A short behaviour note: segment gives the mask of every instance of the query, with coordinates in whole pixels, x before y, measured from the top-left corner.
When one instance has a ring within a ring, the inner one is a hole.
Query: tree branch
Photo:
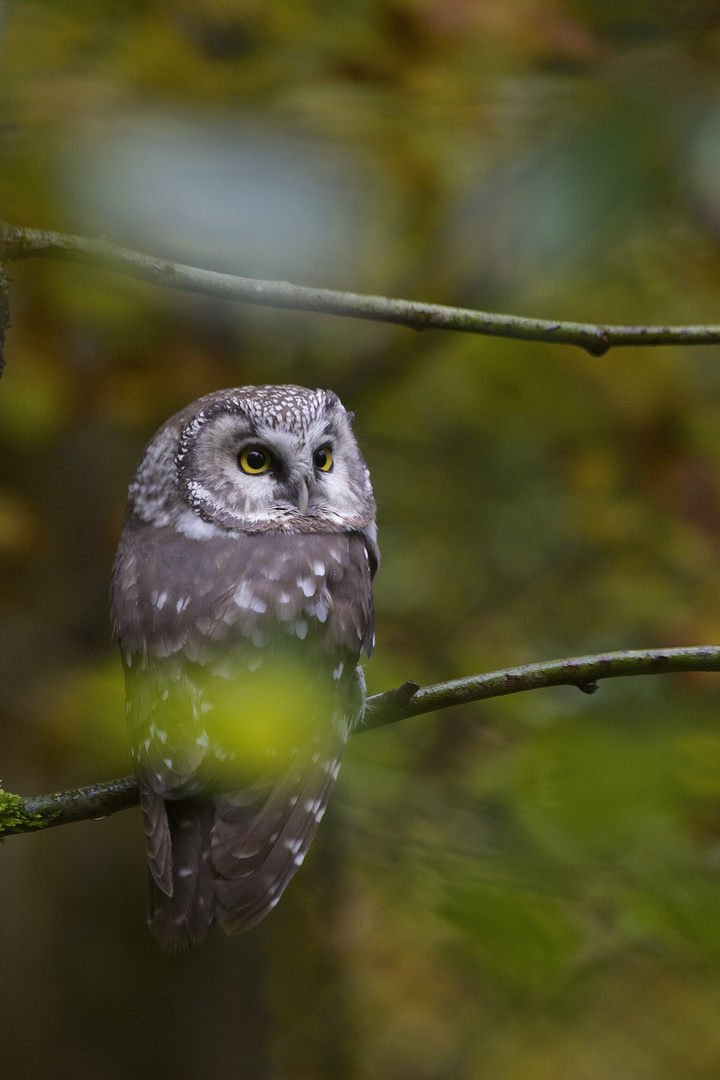
[[[720,645],[674,649],[614,652],[524,665],[420,688],[412,682],[368,699],[364,717],[353,733],[358,734],[408,718],[457,705],[545,687],[565,685],[574,686],[587,694],[596,692],[598,680],[606,678],[706,671],[720,671]],[[138,784],[133,776],[114,780],[64,792],[29,798],[0,791],[0,836],[44,829],[77,821],[101,818],[138,804]]]
[[[632,326],[592,324],[529,318],[376,296],[297,286],[285,281],[269,281],[229,275],[164,260],[112,245],[104,240],[13,226],[0,222],[0,264],[31,257],[43,257],[77,261],[121,273],[165,287],[265,306],[302,310],[397,324],[418,330],[434,328],[533,341],[577,345],[594,356],[601,356],[614,346],[664,345],[679,344],[707,345],[720,343],[720,326]]]
[[[138,784],[134,775],[58,793],[26,798],[0,790],[0,839],[6,835],[29,832],[84,820],[99,819],[135,805],[139,802]]]
[[[6,332],[10,325],[9,294],[9,282],[1,263],[0,265],[0,377],[1,377],[5,366],[4,351]],[[0,21],[2,16],[0,8]]]
[[[368,698],[362,725],[354,733],[387,725],[400,720],[458,705],[540,688],[565,685],[576,687],[586,694],[592,694],[598,689],[597,681],[607,678],[705,671],[720,671],[720,646],[697,647],[615,652],[529,664],[410,690],[417,685],[406,682],[405,687]]]

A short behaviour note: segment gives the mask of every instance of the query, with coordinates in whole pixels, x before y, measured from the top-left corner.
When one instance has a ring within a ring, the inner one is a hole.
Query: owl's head
[[[369,474],[350,427],[351,416],[333,392],[289,385],[244,387],[222,391],[201,398],[170,419],[151,440],[130,490],[129,513],[156,525],[172,524],[189,535],[202,535],[205,526],[248,532],[277,530],[302,533],[367,529],[374,522],[375,508]]]

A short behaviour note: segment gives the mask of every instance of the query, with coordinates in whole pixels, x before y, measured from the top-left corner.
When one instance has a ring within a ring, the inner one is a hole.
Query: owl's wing
[[[298,750],[285,774],[265,792],[256,789],[258,798],[252,803],[245,803],[251,792],[247,790],[215,799],[216,816],[212,831],[211,862],[219,876],[216,886],[216,916],[227,933],[236,933],[251,927],[276,905],[292,876],[301,864],[323,816],[331,790],[338,773],[346,736],[339,728],[333,728],[311,740]]]
[[[152,877],[151,921],[162,943],[171,950],[203,937],[214,915],[230,933],[252,926],[274,905],[303,858],[325,808],[348,733],[362,712],[362,691],[356,668],[361,649],[373,650],[371,580],[377,563],[375,546],[361,534],[260,535],[193,541],[173,533],[159,538],[157,528],[120,548],[114,576],[114,611],[126,665],[129,728],[141,790],[147,850]],[[326,707],[323,715],[308,715],[300,737],[281,749],[266,728],[262,710],[253,707],[253,685],[277,654],[299,657],[321,687]],[[219,711],[233,716],[238,731],[255,731],[255,741],[267,741],[260,763],[248,759],[217,722],[217,695],[229,692],[238,694],[236,707]]]
[[[156,886],[168,897],[187,890],[190,884],[185,878],[200,879],[197,875],[210,872],[197,861],[198,855],[185,855],[171,839],[171,834],[182,840],[186,851],[192,851],[195,837],[203,837],[204,848],[208,846],[212,816],[205,822],[206,814],[199,814],[200,802],[191,798],[212,783],[222,763],[217,755],[225,752],[208,740],[202,708],[207,703],[206,687],[193,678],[192,666],[183,660],[181,652],[162,658],[137,654],[125,659],[127,721],[132,756],[139,783],[147,857],[151,874]],[[180,879],[172,870],[180,865],[187,870]],[[187,818],[178,818],[179,806],[187,812]]]

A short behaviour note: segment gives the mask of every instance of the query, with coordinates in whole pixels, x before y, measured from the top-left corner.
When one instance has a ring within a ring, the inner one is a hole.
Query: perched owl
[[[241,387],[204,396],[168,420],[150,442],[129,490],[127,511],[113,572],[112,608],[125,668],[127,711],[132,754],[139,783],[150,875],[150,924],[164,949],[173,952],[203,939],[215,919],[231,934],[252,927],[274,906],[303,859],[325,809],[348,734],[363,712],[364,684],[358,662],[363,649],[369,657],[374,644],[371,584],[378,566],[374,502],[368,471],[351,430],[350,415],[333,392],[290,386]]]

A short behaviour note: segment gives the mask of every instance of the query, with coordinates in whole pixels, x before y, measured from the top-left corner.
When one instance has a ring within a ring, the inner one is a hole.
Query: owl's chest
[[[123,651],[161,659],[180,653],[186,661],[201,664],[239,663],[250,670],[260,667],[266,656],[324,654],[327,658],[358,654],[372,639],[371,569],[364,539],[357,534],[246,534],[195,541],[168,529],[134,529],[123,535],[113,575],[113,608]]]

